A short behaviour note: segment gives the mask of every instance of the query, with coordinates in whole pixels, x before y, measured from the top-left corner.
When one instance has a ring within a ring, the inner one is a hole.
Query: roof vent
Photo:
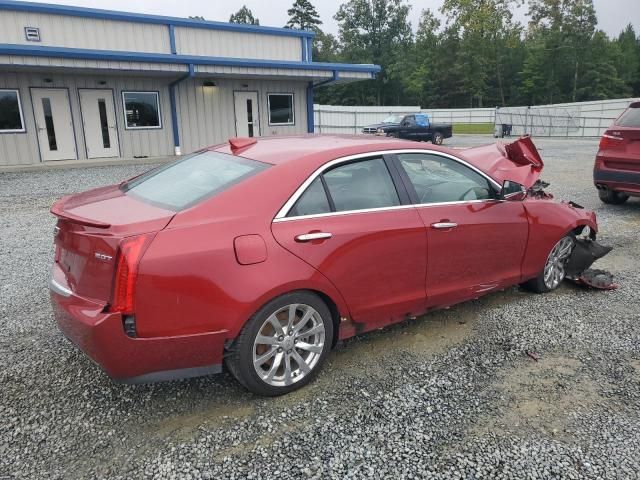
[[[35,27],[24,27],[26,41],[36,42],[40,42],[41,41],[39,28]]]
[[[257,143],[257,139],[254,137],[236,137],[228,139],[232,150],[236,150],[244,148]]]

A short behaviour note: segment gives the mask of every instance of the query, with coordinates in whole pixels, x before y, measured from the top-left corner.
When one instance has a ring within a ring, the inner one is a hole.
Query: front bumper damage
[[[595,241],[590,233],[576,237],[576,242],[573,251],[566,264],[566,279],[573,282],[578,285],[588,287],[605,290],[610,290],[618,287],[614,280],[614,276],[610,272],[603,270],[590,268],[594,262],[608,254],[612,249],[612,247],[602,245]],[[550,184],[539,179],[528,189],[528,196],[537,199],[553,199],[553,195],[545,191]],[[569,204],[575,208],[583,209],[583,207],[570,200]]]
[[[608,254],[613,248],[609,246],[604,246],[589,238],[580,238],[578,237],[571,255],[568,260],[566,266],[566,279],[572,281],[578,285],[606,290],[614,289],[618,287],[612,274],[604,270],[590,268],[594,262]]]

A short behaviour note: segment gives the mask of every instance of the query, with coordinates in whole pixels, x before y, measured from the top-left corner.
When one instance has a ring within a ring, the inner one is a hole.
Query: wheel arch
[[[266,305],[275,299],[285,295],[304,292],[313,294],[321,299],[330,311],[333,328],[332,348],[335,345],[339,337],[339,330],[342,317],[348,316],[348,310],[341,298],[337,299],[325,290],[316,285],[312,286],[292,286],[289,288],[275,290],[264,295],[260,299],[243,318],[242,324],[235,329],[228,338],[228,342],[233,343],[240,334],[250,319]]]

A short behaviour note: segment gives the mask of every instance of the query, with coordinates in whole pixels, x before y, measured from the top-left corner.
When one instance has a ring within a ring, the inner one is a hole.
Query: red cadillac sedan
[[[534,186],[544,164],[528,136],[513,143],[458,150],[381,137],[303,136],[253,139],[233,139],[115,185],[61,198],[50,210],[58,217],[55,229],[55,256],[50,287],[56,319],[63,333],[117,381],[148,382],[217,373],[225,366],[249,391],[264,395],[284,394],[307,384],[317,373],[336,341],[520,283],[540,293],[556,289],[567,274],[572,253],[579,242],[595,240],[596,216],[573,203],[556,202]]]

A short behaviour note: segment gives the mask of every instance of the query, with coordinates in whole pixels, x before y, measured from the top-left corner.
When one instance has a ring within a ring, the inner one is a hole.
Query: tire
[[[432,144],[438,145],[442,145],[444,138],[443,134],[440,132],[435,132],[432,137],[432,141],[431,139]]]
[[[246,389],[256,394],[266,396],[276,396],[285,394],[298,389],[310,382],[317,375],[331,348],[333,336],[333,320],[329,309],[322,299],[310,292],[301,291],[283,295],[272,300],[250,318],[228,352],[226,358],[227,368]],[[296,334],[286,334],[297,328],[301,330]],[[291,312],[295,312],[292,323],[290,323]],[[254,367],[254,361],[265,360]],[[304,324],[299,323],[307,317]],[[293,328],[286,332],[289,325]]]
[[[394,132],[390,133],[389,134],[388,132],[387,137],[395,138],[399,138],[399,134]]]
[[[619,192],[609,189],[602,190],[598,190],[598,194],[600,199],[603,203],[608,204],[619,205],[624,203],[628,200],[629,196]]]
[[[536,293],[546,293],[558,288],[566,276],[566,264],[572,252],[576,242],[574,234],[568,234],[560,239],[551,250],[545,262],[543,269],[537,277],[526,282],[522,286],[527,289]],[[557,272],[554,281],[545,280],[545,276],[548,272],[550,262],[553,262],[553,271]],[[564,249],[568,247],[568,251]],[[562,254],[558,257],[558,253]],[[570,241],[570,246],[567,245]]]

